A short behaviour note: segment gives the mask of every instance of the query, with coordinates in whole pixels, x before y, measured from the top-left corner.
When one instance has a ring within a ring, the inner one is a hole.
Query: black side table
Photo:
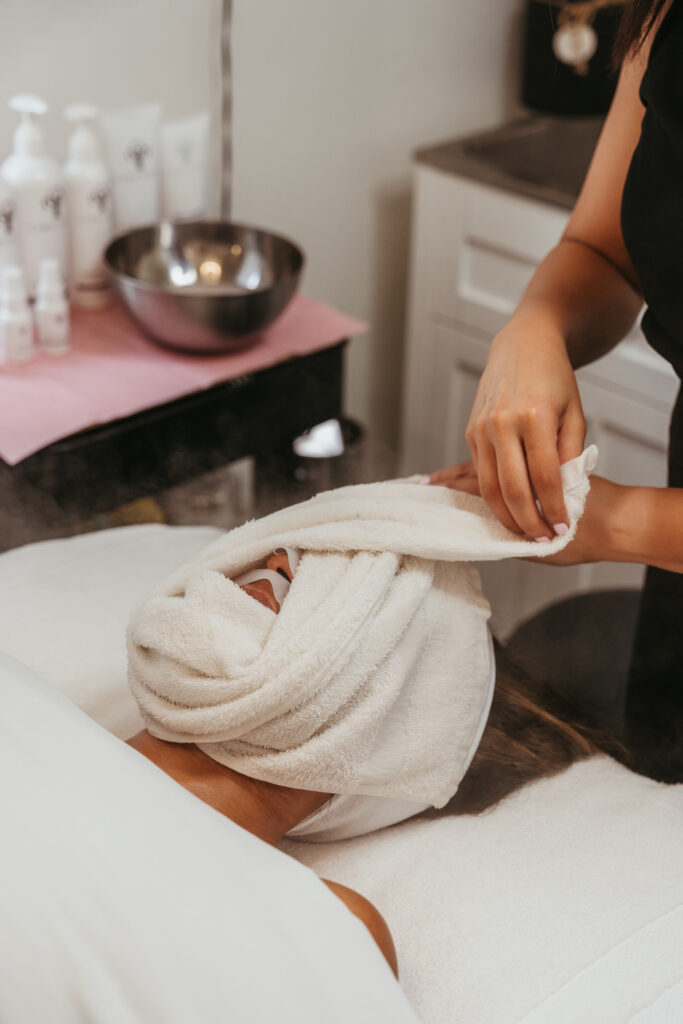
[[[289,360],[163,405],[84,431],[50,445],[13,467],[0,460],[0,531],[3,508],[21,506],[22,499],[34,503],[42,498],[68,515],[86,518],[188,480],[245,456],[255,456],[257,480],[259,465],[304,431],[324,420],[341,417],[344,340],[331,347]]]

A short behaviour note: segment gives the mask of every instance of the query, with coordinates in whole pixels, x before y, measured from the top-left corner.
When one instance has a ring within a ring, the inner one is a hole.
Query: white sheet
[[[526,788],[483,816],[420,820],[344,843],[321,844],[286,843],[284,848],[317,871],[363,890],[389,920],[402,969],[402,985],[422,1021],[438,1024],[624,1024],[648,1006],[655,1016],[642,1018],[649,1024],[676,1024],[683,1019],[683,1000],[675,1017],[657,1016],[656,1001],[666,999],[669,986],[683,982],[683,786],[667,787],[635,775],[602,756],[580,764],[561,775]]]
[[[191,796],[142,756],[106,732],[35,674],[0,654],[0,778],[3,832],[0,847],[0,1018],[4,1024],[227,1024],[352,1022],[416,1024],[417,1020],[368,931],[313,874]]]
[[[633,775],[608,759],[599,758],[524,790],[482,817],[411,821],[376,835],[323,846],[291,842],[288,848],[308,865],[365,893],[386,916],[396,940],[404,988],[424,1024],[623,1024],[670,1024],[683,1019],[683,964],[679,908],[683,903],[683,786],[665,787]],[[60,680],[105,722],[112,701],[120,723],[132,706],[125,683],[124,630],[129,607],[169,571],[207,543],[212,531],[155,527],[130,528],[73,540],[28,547],[0,557],[0,645]],[[90,636],[85,651],[74,642],[79,632],[76,617],[89,607]],[[593,1001],[606,1013],[605,1017],[584,1013]],[[653,953],[657,971],[646,960]]]

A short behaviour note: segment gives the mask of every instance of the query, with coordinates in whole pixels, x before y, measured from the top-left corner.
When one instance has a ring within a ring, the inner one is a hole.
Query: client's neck
[[[244,828],[270,844],[277,845],[289,830],[328,800],[328,794],[291,789],[244,776],[216,762],[193,744],[170,743],[156,738],[144,729],[126,742],[154,763],[181,785],[200,799]]]

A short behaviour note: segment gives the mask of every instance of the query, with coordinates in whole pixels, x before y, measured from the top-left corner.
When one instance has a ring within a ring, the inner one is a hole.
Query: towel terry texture
[[[442,488],[401,481],[348,487],[328,492],[227,533],[175,573],[133,613],[128,632],[129,682],[149,732],[174,742],[193,742],[218,762],[249,776],[289,787],[332,793],[356,793],[444,805],[458,788],[487,700],[491,668],[488,629],[489,606],[481,591],[475,561],[552,554],[571,542],[584,506],[598,451],[593,447],[561,469],[570,526],[569,534],[541,546],[513,535],[494,518],[480,498]],[[233,580],[285,545],[301,552],[301,560],[279,615],[250,598]],[[383,771],[369,772],[377,739],[390,720],[403,754]]]

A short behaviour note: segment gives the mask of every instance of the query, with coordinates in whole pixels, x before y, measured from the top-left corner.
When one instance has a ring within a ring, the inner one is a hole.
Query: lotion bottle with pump
[[[97,114],[96,108],[88,103],[69,106],[64,112],[66,119],[76,126],[69,140],[68,159],[64,168],[69,232],[69,280],[71,302],[76,306],[87,309],[99,309],[111,303],[111,294],[101,256],[113,233],[113,206],[110,174],[103,158],[98,138],[93,128],[93,122]]]
[[[41,98],[21,94],[10,100],[9,107],[19,114],[21,119],[14,135],[14,151],[2,164],[2,176],[12,189],[16,206],[16,219],[18,254],[24,269],[28,297],[34,298],[40,262],[46,258],[55,258],[63,268],[65,256],[65,226],[64,195],[59,168],[56,162],[46,155],[42,131],[37,119],[47,111],[47,105]]]
[[[69,308],[65,295],[64,286],[58,263],[55,259],[41,261],[37,290],[37,298],[35,310],[38,337],[42,351],[55,355],[64,354],[70,348],[69,327]]]
[[[27,299],[23,273],[19,266],[9,266],[4,268],[0,290],[0,363],[24,363],[34,356],[33,321]]]

